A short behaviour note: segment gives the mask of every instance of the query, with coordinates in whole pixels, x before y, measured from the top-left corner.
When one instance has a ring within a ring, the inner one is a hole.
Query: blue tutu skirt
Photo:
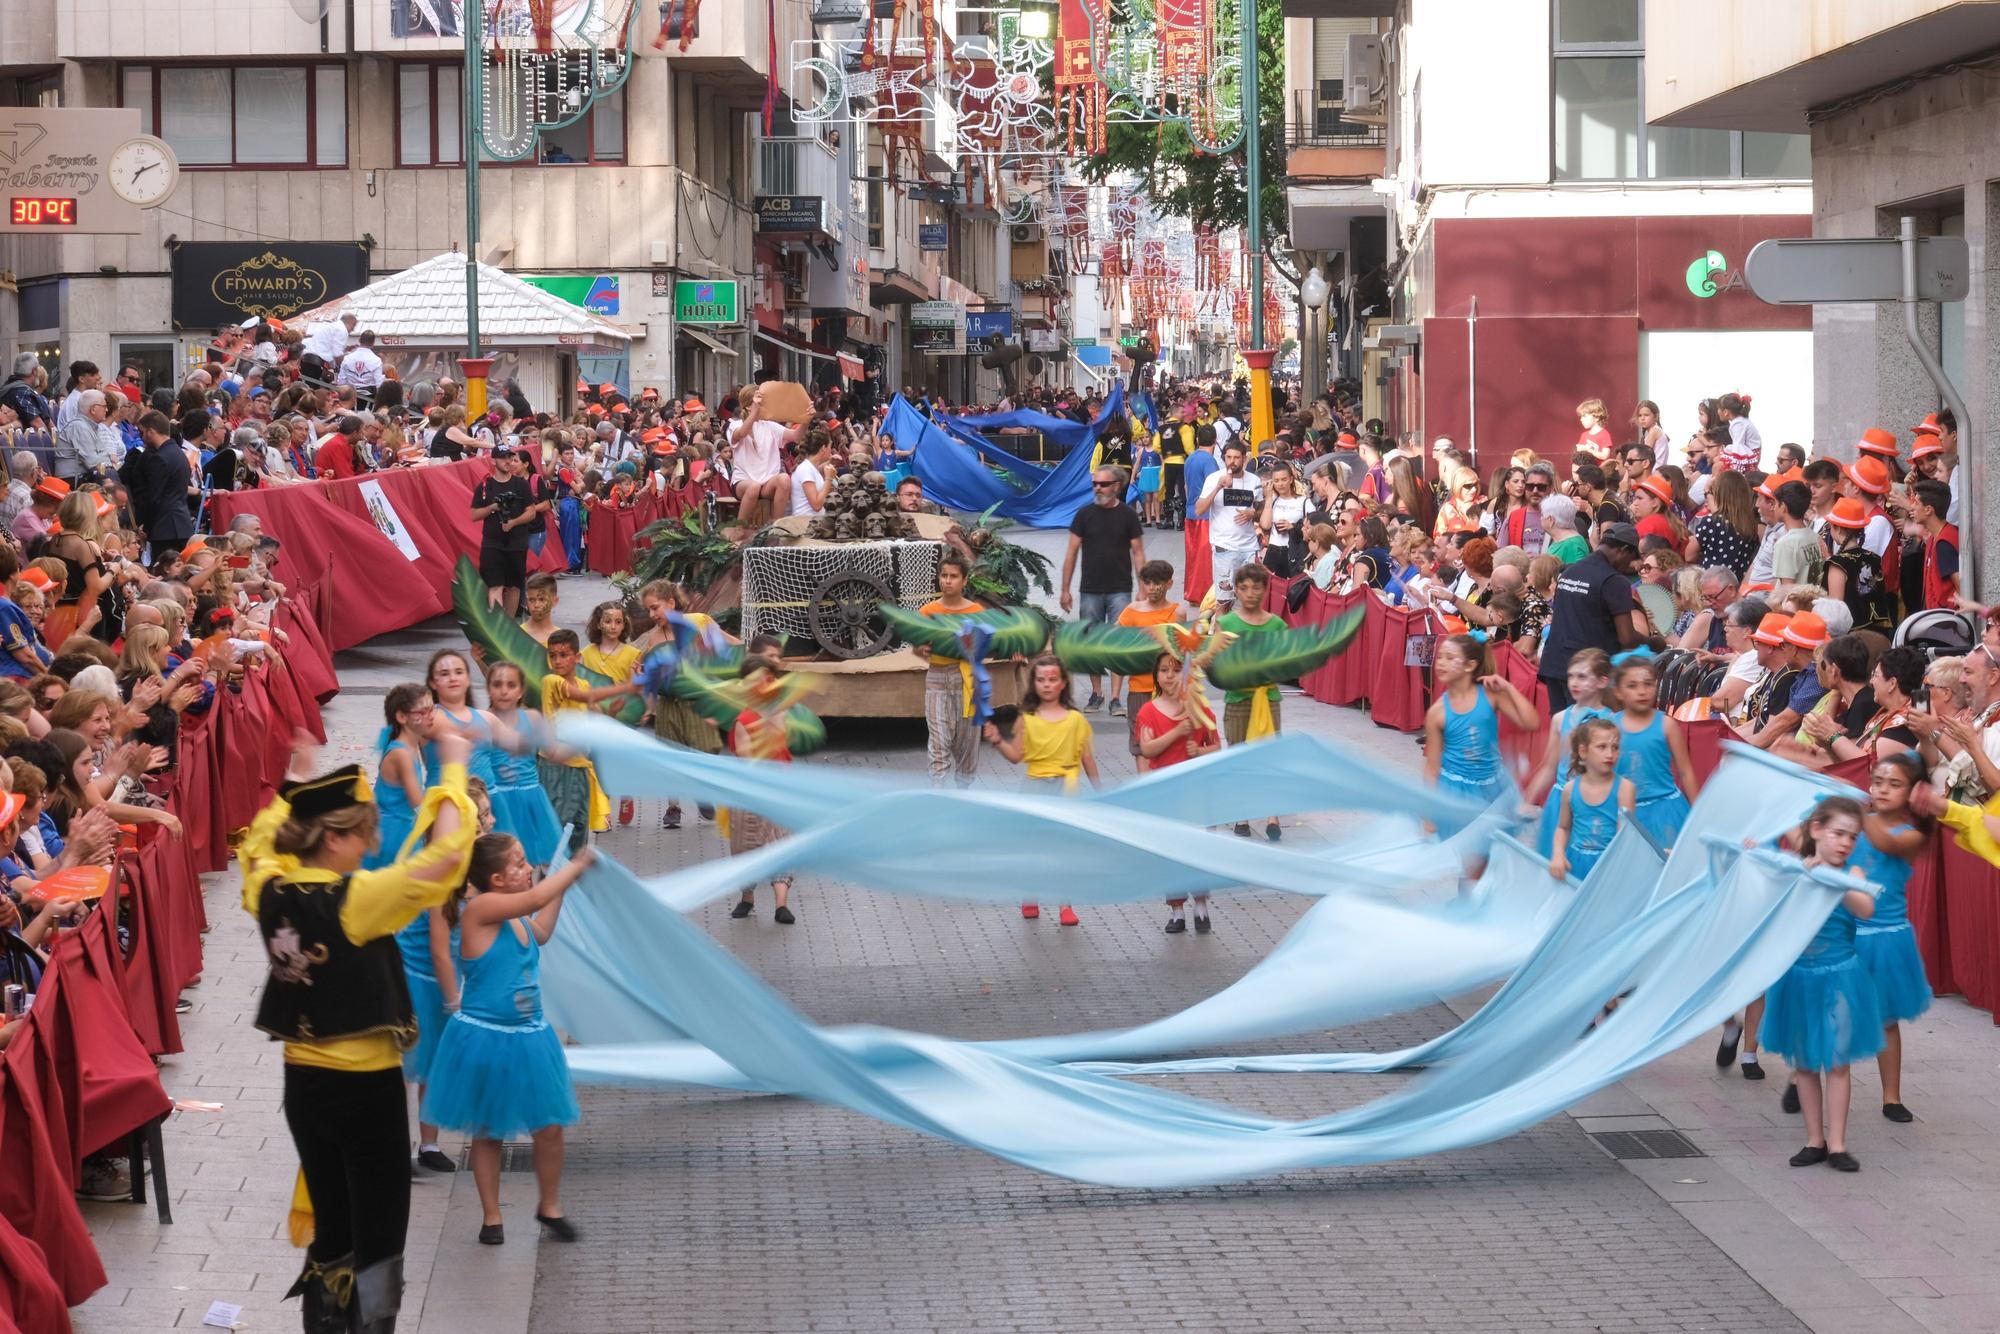
[[[1768,993],[1760,1033],[1761,1046],[1798,1070],[1824,1072],[1873,1057],[1884,1045],[1884,1021],[1874,985],[1857,957],[1830,964],[1794,964]]]
[[[415,812],[399,804],[393,808],[379,807],[378,839],[375,848],[364,858],[363,869],[379,869],[395,862],[402,847],[415,825]]]
[[[477,1138],[514,1141],[547,1126],[574,1124],[580,1116],[560,1038],[545,1022],[519,1028],[496,1025],[458,1014],[445,1024],[432,1064],[420,1116],[423,1121]]]
[[[1498,775],[1482,783],[1468,782],[1441,772],[1436,784],[1439,794],[1482,806],[1488,806],[1502,795],[1504,783]],[[1460,826],[1453,822],[1440,823],[1439,830],[1440,837],[1447,837],[1457,832]]]
[[[548,797],[539,785],[489,789],[489,796],[493,807],[496,832],[510,834],[520,841],[529,864],[538,866],[549,865],[558,858],[562,828]]]
[[[1644,833],[1662,850],[1672,849],[1690,812],[1690,806],[1684,795],[1677,790],[1672,795],[1637,803],[1631,817]]]
[[[1855,949],[1865,971],[1875,984],[1883,1022],[1900,1022],[1916,1018],[1929,1008],[1933,996],[1911,925],[1907,923],[1874,930],[1864,924],[1857,929]]]
[[[406,977],[417,1027],[416,1044],[402,1056],[406,1078],[419,1085],[427,1084],[446,1018],[440,984],[429,973],[420,974],[406,969]]]

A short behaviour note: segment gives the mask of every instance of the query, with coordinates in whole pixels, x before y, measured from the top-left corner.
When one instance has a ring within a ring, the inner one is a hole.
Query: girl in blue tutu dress
[[[1853,870],[1876,887],[1873,916],[1856,927],[1855,948],[1864,969],[1874,982],[1885,1026],[1884,1045],[1877,1056],[1886,1119],[1907,1124],[1914,1116],[1901,1102],[1901,1023],[1919,1016],[1930,1007],[1932,993],[1907,911],[1906,890],[1914,859],[1927,840],[1910,805],[1912,793],[1925,776],[1916,752],[1902,751],[1886,757],[1874,766],[1870,782],[1868,811],[1850,863]]]
[[[498,831],[512,835],[520,841],[532,866],[552,865],[560,849],[562,828],[540,778],[533,739],[542,731],[540,712],[521,706],[528,683],[518,667],[505,662],[492,664],[487,673],[490,708],[496,736],[513,736],[514,743],[493,753],[493,775],[489,782]]]
[[[364,862],[364,869],[374,869],[394,863],[410,834],[426,783],[425,751],[435,749],[430,738],[435,720],[434,697],[425,686],[407,683],[391,688],[384,702],[386,743],[378,772],[376,803],[380,816],[380,837],[376,849]],[[445,1019],[447,996],[456,997],[449,931],[438,908],[421,913],[395,935],[417,1024],[417,1041],[403,1056],[405,1077],[417,1088],[419,1107],[431,1058]],[[420,1119],[417,1163],[434,1172],[452,1172],[456,1165],[439,1147],[437,1126]]]
[[[1556,841],[1549,863],[1550,875],[1559,880],[1569,876],[1584,880],[1616,836],[1620,815],[1631,817],[1635,800],[1633,783],[1617,774],[1620,752],[1620,729],[1607,717],[1584,718],[1572,733],[1571,779],[1551,797],[1550,806],[1558,811]]]
[[[1433,663],[1433,687],[1436,698],[1426,714],[1425,778],[1442,792],[1484,804],[1500,796],[1506,784],[1499,744],[1499,720],[1503,716],[1518,729],[1531,732],[1541,725],[1533,703],[1505,678],[1496,674],[1489,645],[1467,633],[1448,637],[1437,649]]]
[[[426,669],[425,680],[431,691],[437,713],[474,742],[474,749],[468,776],[491,786],[495,775],[495,765],[499,755],[491,716],[477,706],[471,662],[464,652],[445,648],[432,655]],[[425,761],[434,767],[433,743],[425,746]]]
[[[1572,656],[1566,672],[1566,682],[1573,702],[1553,717],[1546,751],[1524,790],[1529,793],[1548,791],[1537,824],[1535,846],[1542,857],[1552,856],[1556,848],[1556,828],[1561,794],[1571,778],[1573,755],[1572,738],[1577,725],[1588,718],[1609,718],[1605,697],[1609,684],[1611,666],[1608,654],[1602,649],[1584,648]]]
[[[1698,788],[1685,733],[1678,722],[1658,709],[1658,670],[1651,660],[1628,660],[1613,667],[1611,696],[1623,712],[1616,716],[1621,733],[1620,776],[1631,779],[1635,788],[1634,820],[1662,851],[1672,848],[1690,811],[1690,799]]]
[[[517,838],[493,833],[475,841],[463,895],[448,902],[445,910],[459,928],[460,1009],[450,1019],[440,1040],[423,1109],[425,1118],[471,1137],[471,1165],[483,1211],[479,1242],[495,1246],[505,1241],[498,1193],[502,1142],[531,1134],[538,1191],[536,1218],[549,1238],[568,1243],[578,1235],[563,1213],[559,1194],[564,1128],[580,1116],[560,1040],[541,1014],[539,948],[554,933],[563,895],[595,858],[588,846],[539,884]]]
[[[1859,885],[1846,893],[1798,959],[1768,993],[1761,1028],[1762,1046],[1793,1066],[1799,1103],[1807,1126],[1807,1145],[1789,1159],[1792,1166],[1827,1164],[1845,1173],[1858,1170],[1858,1163],[1846,1150],[1846,1132],[1851,1100],[1851,1063],[1874,1055],[1884,1045],[1883,1023],[1875,988],[1854,949],[1856,924],[1873,916],[1874,896],[1867,887]],[[1804,824],[1799,848],[1806,865],[1846,870],[1864,825],[1861,805],[1848,797],[1822,798]]]

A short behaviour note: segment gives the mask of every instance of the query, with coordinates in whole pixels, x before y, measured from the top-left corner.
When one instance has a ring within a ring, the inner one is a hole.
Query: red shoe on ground
[[[1037,904],[1024,902],[1021,906],[1021,913],[1024,919],[1033,920],[1039,918],[1039,908]]]
[[[1059,923],[1063,926],[1075,926],[1080,924],[1080,919],[1071,906],[1062,905],[1059,915]]]

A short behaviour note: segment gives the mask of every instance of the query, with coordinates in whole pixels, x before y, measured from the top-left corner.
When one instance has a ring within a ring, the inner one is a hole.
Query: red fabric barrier
[[[1932,989],[1939,994],[1962,993],[1965,989],[1957,980],[1950,952],[1943,890],[1946,838],[1932,838],[1916,860],[1906,891],[1908,914]]]
[[[1184,522],[1184,599],[1193,606],[1199,607],[1214,584],[1212,555],[1208,536],[1209,525],[1207,520],[1190,518]]]
[[[651,521],[642,517],[642,507],[616,509],[600,504],[588,508],[585,538],[586,567],[593,572],[609,577],[630,568],[637,533]]]
[[[36,1058],[36,1046],[26,1034],[15,1039],[0,1061],[0,1139],[6,1146],[8,1170],[0,1173],[0,1216],[40,1250],[51,1279],[67,1305],[75,1306],[106,1284],[107,1278],[74,1196],[76,1164],[66,1145],[59,1149],[52,1136],[62,1117],[45,1103],[46,1084]],[[45,1328],[32,1322],[31,1312],[16,1305],[9,1313],[23,1329]],[[19,1283],[13,1290],[26,1294],[39,1290],[39,1284]]]
[[[1991,1012],[2000,1012],[2000,905],[2000,870],[1960,848],[1947,836],[1940,855],[1943,870],[1942,919],[1936,928],[1949,964],[1947,975],[1954,989],[1969,1002]],[[1920,944],[1926,931],[1919,927]],[[1941,989],[1934,978],[1933,990]]]
[[[64,1295],[52,1274],[45,1251],[0,1214],[0,1316],[11,1311],[14,1323],[7,1328],[68,1334],[72,1327]]]
[[[1510,643],[1502,642],[1494,651],[1496,672],[1520,690],[1535,706],[1541,724],[1533,732],[1523,732],[1501,717],[1499,724],[1499,743],[1504,760],[1517,785],[1524,785],[1545,753],[1552,728],[1547,689],[1537,676],[1537,667]],[[1525,794],[1532,800],[1539,800],[1543,793]]]

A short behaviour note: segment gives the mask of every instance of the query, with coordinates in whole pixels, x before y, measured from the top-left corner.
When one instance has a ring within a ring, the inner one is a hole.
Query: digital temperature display
[[[10,200],[10,223],[16,226],[47,226],[68,227],[77,225],[77,200],[73,197],[15,197]]]

